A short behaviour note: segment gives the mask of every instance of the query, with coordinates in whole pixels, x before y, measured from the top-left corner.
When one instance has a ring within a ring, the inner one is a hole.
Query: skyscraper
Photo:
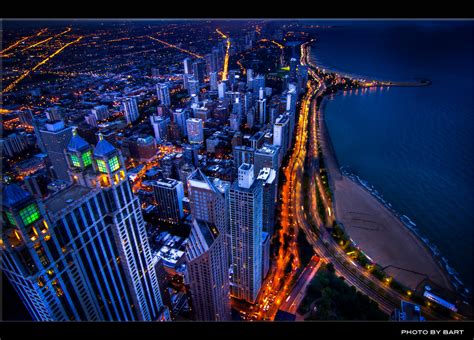
[[[170,106],[171,104],[170,94],[169,85],[168,83],[160,83],[156,85],[157,94],[158,98],[159,99],[161,104],[165,106]]]
[[[45,130],[40,130],[40,136],[46,152],[47,153],[53,167],[54,173],[57,178],[65,181],[69,181],[68,169],[66,159],[64,152],[72,136],[72,127],[66,127],[63,121],[53,121],[45,124]]]
[[[284,115],[280,115],[276,120],[274,125],[273,144],[281,147],[280,151],[283,157],[285,155],[290,143],[289,136],[289,120],[288,116]]]
[[[159,143],[164,142],[162,141],[167,141],[167,134],[168,126],[170,122],[170,118],[168,117],[163,117],[152,115],[154,116],[150,116],[150,120],[153,127],[156,142]]]
[[[280,165],[280,147],[276,145],[270,144],[264,144],[262,147],[255,150],[254,157],[254,168],[255,176],[258,176],[259,172],[264,168],[270,168],[274,170],[278,173]]]
[[[194,77],[197,81],[198,79],[199,84],[203,84],[204,82],[204,78],[206,69],[206,65],[204,61],[202,60],[197,60],[192,64]]]
[[[205,221],[193,219],[191,231],[186,248],[187,269],[189,277],[193,308],[195,315],[195,319],[199,321],[223,321],[230,320],[230,299],[228,273],[228,268],[226,256],[225,234],[219,230],[216,226]]]
[[[137,105],[137,101],[135,97],[128,97],[130,98],[126,98],[122,101],[122,105],[124,112],[125,117],[128,125],[129,124],[130,124],[138,119],[139,115],[138,107]]]
[[[218,98],[220,99],[224,99],[226,90],[226,82],[224,81],[220,81],[218,85]]]
[[[189,143],[194,144],[202,144],[204,141],[203,122],[201,119],[197,118],[190,118],[186,120],[186,122],[187,130]]]
[[[185,58],[183,61],[184,69],[184,73],[187,74],[191,74],[193,73],[192,66],[192,59],[190,58]]]
[[[253,166],[245,163],[239,167],[238,180],[232,184],[229,193],[229,210],[231,237],[231,295],[239,299],[254,303],[262,284],[262,211],[263,195],[261,181],[254,179],[254,175]]]
[[[233,148],[233,160],[234,158],[235,167],[238,169],[243,163],[252,164],[254,163],[254,157],[255,149],[246,146],[240,145],[238,145]]]
[[[227,200],[226,200],[230,186],[230,182],[225,181],[215,178],[208,177],[198,168],[189,178],[187,183],[188,187],[188,193],[190,204],[191,215],[196,219],[208,222],[216,226],[222,234],[226,235],[227,252],[230,256],[230,236],[228,218]]]
[[[188,91],[191,96],[194,95],[198,96],[200,92],[200,86],[199,81],[193,78],[188,81]]]
[[[218,89],[218,73],[216,72],[211,72],[210,75],[210,90],[213,91],[217,91]]]
[[[262,230],[272,235],[273,235],[275,220],[275,209],[277,201],[277,172],[270,168],[266,168],[261,169],[258,175],[257,179],[262,181],[263,192],[262,221],[263,219]]]
[[[155,202],[157,206],[158,218],[165,222],[176,224],[180,222],[184,215],[183,212],[183,203],[184,193],[183,182],[168,178],[166,179],[159,179],[153,182],[152,183],[154,194]]]
[[[290,81],[296,81],[296,75],[298,62],[296,58],[292,57],[289,64],[290,68],[289,73]]]
[[[181,108],[180,108],[173,111],[173,121],[178,125],[182,135],[186,136],[187,134],[186,120],[189,118],[189,113],[188,111]]]
[[[35,320],[47,321],[76,320],[148,321],[169,319],[169,314],[162,303],[139,202],[132,192],[125,171],[121,155],[109,142],[101,138],[92,154],[92,147],[75,133],[67,148],[67,156],[70,172],[76,176],[75,183],[51,196],[44,202],[34,201],[30,195],[14,185],[4,188],[2,205],[4,210],[3,219],[8,226],[2,234],[2,269],[12,283]]]
[[[260,125],[265,125],[266,121],[266,99],[264,93],[264,89],[262,88],[259,89],[258,109],[258,120]]]

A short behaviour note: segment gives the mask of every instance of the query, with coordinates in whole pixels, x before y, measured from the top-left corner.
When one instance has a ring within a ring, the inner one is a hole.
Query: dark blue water
[[[422,22],[360,23],[350,25],[340,22],[341,27],[322,31],[312,51],[313,59],[328,68],[378,78],[396,80],[431,79],[432,85],[427,87],[397,88],[341,94],[329,100],[326,107],[326,119],[340,165],[349,167],[353,172],[373,185],[397,211],[410,217],[416,224],[421,233],[436,245],[459,275],[460,279],[472,290],[474,206],[473,153],[474,112],[473,107],[473,23],[458,22]]]

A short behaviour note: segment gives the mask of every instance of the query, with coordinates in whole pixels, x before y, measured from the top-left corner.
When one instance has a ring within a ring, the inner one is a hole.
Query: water
[[[373,185],[397,211],[410,217],[416,224],[420,232],[436,245],[467,287],[472,291],[472,278],[473,254],[472,250],[474,217],[473,172],[473,58],[472,43],[473,23],[459,22],[424,22],[361,23],[351,24],[339,22],[340,27],[321,31],[312,52],[313,60],[327,68],[382,79],[410,81],[421,77],[432,80],[432,85],[427,87],[397,88],[361,91],[337,95],[328,101],[326,107],[326,119],[340,165],[349,167],[353,172]]]

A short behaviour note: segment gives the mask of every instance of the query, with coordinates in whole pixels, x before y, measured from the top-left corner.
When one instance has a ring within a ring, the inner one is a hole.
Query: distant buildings
[[[180,222],[184,215],[183,212],[183,206],[184,190],[182,182],[172,179],[166,178],[168,179],[159,179],[153,182],[152,185],[154,193],[155,202],[157,207],[156,211],[159,219],[172,224],[176,224]]]
[[[169,85],[168,83],[160,83],[156,85],[156,89],[158,98],[161,104],[165,106],[170,106],[171,104],[170,94]]]
[[[128,97],[130,98],[125,98],[122,102],[122,106],[127,124],[130,124],[134,122],[138,119],[139,115],[138,107],[137,105],[137,101],[135,97]]]
[[[28,145],[28,138],[26,133],[22,132],[23,133],[13,133],[5,137],[0,139],[0,148],[4,156],[12,157],[18,154],[27,149]]]
[[[201,119],[197,118],[190,118],[186,120],[187,131],[189,143],[194,144],[202,144],[204,141],[203,122]]]
[[[167,134],[168,128],[169,122],[170,124],[170,118],[168,117],[162,117],[153,115],[150,118],[151,123],[153,128],[155,139],[157,143],[160,143],[168,140]]]

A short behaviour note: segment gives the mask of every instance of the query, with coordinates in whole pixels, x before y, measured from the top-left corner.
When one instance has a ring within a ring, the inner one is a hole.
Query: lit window
[[[112,172],[117,170],[118,168],[119,170],[120,164],[119,166],[118,156],[116,156],[114,157],[107,162],[109,162],[109,166]]]
[[[91,152],[90,150],[82,154],[82,160],[85,167],[86,167],[92,164]]]
[[[105,161],[101,160],[97,160],[97,164],[99,171],[103,173],[107,173],[107,169]]]
[[[16,225],[16,223],[15,219],[14,219],[12,214],[8,211],[5,211],[6,213],[7,218],[10,224],[15,225]]]
[[[34,203],[21,210],[20,211],[20,216],[22,220],[25,225],[28,225],[34,222],[40,218],[40,214],[37,205]]]
[[[71,161],[73,165],[73,166],[78,167],[80,167],[80,163],[79,159],[76,154],[71,154],[70,157]]]

